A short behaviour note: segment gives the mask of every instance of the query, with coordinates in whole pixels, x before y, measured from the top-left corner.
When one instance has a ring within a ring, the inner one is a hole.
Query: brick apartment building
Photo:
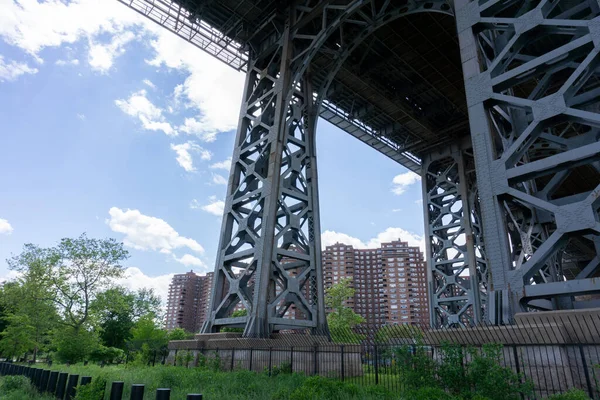
[[[366,328],[377,328],[384,325],[401,324],[428,325],[428,305],[426,267],[423,255],[418,247],[409,246],[406,242],[395,241],[388,243],[383,243],[379,249],[355,249],[351,246],[339,243],[325,248],[322,253],[322,260],[324,275],[324,285],[326,290],[342,278],[352,278],[355,291],[354,299],[348,300],[348,306],[365,318]]]
[[[418,247],[409,246],[406,242],[394,241],[389,243],[383,243],[381,247],[376,249],[355,249],[351,246],[339,243],[325,248],[322,253],[325,290],[345,277],[352,278],[356,296],[348,301],[348,306],[366,319],[366,328],[377,328],[384,325],[403,324],[428,325],[428,305],[426,275],[426,266],[423,255]],[[213,279],[213,272],[202,276],[191,271],[187,273],[175,275],[169,288],[169,292],[166,321],[166,329],[180,327],[192,332],[198,332],[207,316]],[[286,313],[287,318],[303,318],[293,305]],[[234,310],[244,308],[240,302]],[[295,274],[296,270],[288,270],[291,275]]]
[[[169,292],[167,302],[167,312],[165,320],[165,326],[168,331],[179,327],[191,332],[198,332],[207,316],[212,286],[213,276],[212,272],[205,275],[198,275],[192,271],[182,274],[178,274],[174,276],[169,287]]]

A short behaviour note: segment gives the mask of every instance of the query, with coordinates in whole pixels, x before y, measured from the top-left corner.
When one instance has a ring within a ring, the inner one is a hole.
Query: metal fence
[[[306,332],[291,332],[276,334],[273,339],[256,339],[236,337],[230,334],[223,338],[198,336],[196,340],[169,343],[170,352],[165,361],[169,365],[189,366],[214,366],[227,371],[241,369],[267,373],[271,375],[294,372],[310,375],[320,375],[353,383],[382,385],[394,391],[401,391],[406,383],[406,366],[416,354],[426,354],[433,364],[443,368],[443,362],[448,346],[461,351],[464,370],[468,369],[474,353],[479,353],[489,344],[497,344],[497,364],[513,371],[521,382],[530,382],[533,386],[532,395],[522,397],[541,399],[576,388],[581,389],[593,399],[600,399],[600,314],[576,311],[563,314],[544,313],[526,315],[516,319],[512,325],[464,327],[433,329],[426,326],[397,325],[374,328],[361,327],[348,331],[312,333]]]

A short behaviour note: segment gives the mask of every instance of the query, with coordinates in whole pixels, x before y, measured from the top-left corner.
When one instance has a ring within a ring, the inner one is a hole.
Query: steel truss
[[[326,93],[337,71],[354,48],[378,27],[404,15],[426,11],[450,12],[450,6],[446,1],[432,2],[413,1],[400,6],[386,1],[379,7],[357,0],[329,6],[327,1],[307,1],[292,7],[276,44],[259,53],[251,54],[229,184],[215,276],[210,318],[202,329],[205,333],[217,331],[223,327],[244,327],[244,337],[266,337],[276,330],[311,329],[317,332],[327,333],[324,309],[319,227],[316,162],[314,140],[318,109],[327,106]],[[333,54],[331,68],[326,69],[328,75],[317,77],[310,69],[310,62],[318,51]],[[232,317],[233,311],[240,302],[248,312],[248,316]],[[315,80],[320,83],[313,88]],[[364,125],[363,131],[371,129]]]
[[[253,32],[263,42],[247,44],[244,49],[217,32],[213,41],[222,47],[214,48],[205,43],[195,44],[246,73],[247,77],[228,188],[215,274],[211,314],[202,332],[214,332],[223,327],[243,327],[246,337],[266,337],[276,330],[303,329],[326,332],[321,269],[316,157],[314,139],[318,114],[422,175],[431,297],[431,321],[434,326],[469,325],[485,321],[505,324],[518,310],[547,310],[594,305],[596,300],[586,295],[600,293],[600,287],[593,279],[600,265],[600,135],[598,57],[600,46],[599,6],[596,0],[457,0],[453,3],[442,0],[302,0],[291,2],[281,24],[269,18],[269,33]],[[375,128],[326,100],[335,76],[353,50],[379,27],[401,17],[418,12],[456,13],[472,140],[416,157],[409,151],[419,138],[405,131],[401,141],[387,139],[401,131],[396,125]],[[154,0],[121,0],[148,16],[156,9]],[[232,317],[233,309],[240,303],[249,311],[246,317]],[[192,24],[190,38],[211,28]],[[330,63],[313,67],[316,54]],[[170,17],[152,17],[160,24],[177,20]],[[179,34],[180,24],[168,28]]]
[[[514,312],[531,309],[552,310],[585,306],[586,297],[580,296],[600,293],[600,285],[592,279],[598,268],[600,187],[599,96],[600,26],[598,2],[557,0],[511,1],[490,0],[482,2],[457,0],[456,11],[480,201],[487,258],[491,275],[489,297],[490,304],[489,319],[496,323],[507,322]]]
[[[422,185],[423,189],[424,211],[427,236],[426,245],[428,257],[431,326],[472,326],[481,322],[486,311],[488,272],[483,243],[474,161],[469,139],[464,142],[447,148],[442,151],[429,154],[424,160]]]

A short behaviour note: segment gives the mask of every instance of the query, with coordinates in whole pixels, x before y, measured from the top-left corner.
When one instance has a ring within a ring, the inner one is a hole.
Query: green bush
[[[75,400],[103,400],[107,383],[106,379],[102,377],[93,378],[91,383],[83,386],[78,386],[76,389],[76,395]]]
[[[12,391],[19,390],[27,389],[32,387],[29,379],[23,376],[4,376],[0,382],[0,393],[7,393]]]
[[[278,366],[273,367],[271,372],[271,376],[275,377],[280,374],[291,374],[292,372],[292,366],[290,362],[285,362]]]
[[[308,378],[297,388],[290,394],[289,399],[292,400],[319,399],[345,399],[355,397],[359,394],[359,390],[357,386],[353,384],[345,384],[339,381],[329,379],[319,376],[314,376]]]
[[[89,359],[94,362],[117,363],[122,362],[125,358],[125,352],[121,349],[113,347],[107,347],[100,345],[98,348],[90,352]]]
[[[549,397],[548,396],[548,400],[588,400],[590,399],[588,395],[583,391],[578,389],[573,388],[568,391],[564,393],[560,394],[556,394]]]
[[[412,400],[458,400],[460,399],[449,394],[440,388],[430,387],[422,387],[424,388],[410,390],[403,393],[403,399]]]
[[[22,376],[6,376],[4,377],[0,377],[0,400],[21,400],[25,399],[48,400],[53,400],[53,397],[45,395],[40,395],[35,389],[27,378]]]

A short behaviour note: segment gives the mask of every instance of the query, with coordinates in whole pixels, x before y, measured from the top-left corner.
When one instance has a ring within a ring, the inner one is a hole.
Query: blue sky
[[[0,277],[11,278],[4,260],[20,251],[24,243],[52,246],[62,237],[74,237],[86,231],[92,237],[112,237],[124,241],[132,256],[127,262],[128,277],[123,283],[133,288],[150,285],[164,295],[171,275],[191,269],[203,272],[213,269],[225,192],[242,87],[243,76],[113,0],[48,1],[24,0],[0,0],[0,199]],[[323,241],[325,245],[341,241],[360,247],[371,246],[400,237],[414,244],[422,243],[423,228],[420,181],[414,174],[321,119],[317,136]]]

